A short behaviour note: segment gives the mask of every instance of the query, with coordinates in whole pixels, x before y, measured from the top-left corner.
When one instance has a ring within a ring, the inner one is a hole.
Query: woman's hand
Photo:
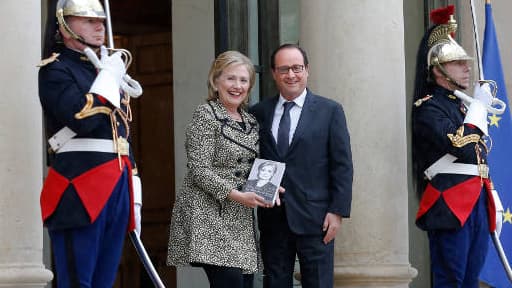
[[[270,203],[265,202],[263,197],[260,196],[253,192],[241,192],[235,189],[233,189],[228,193],[228,198],[250,208],[255,208],[259,206],[262,207],[271,207]]]

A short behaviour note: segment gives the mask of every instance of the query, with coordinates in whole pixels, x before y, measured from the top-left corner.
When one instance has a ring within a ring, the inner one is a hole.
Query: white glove
[[[496,235],[499,237],[501,233],[503,220],[503,211],[500,211],[496,210]]]
[[[127,74],[125,74],[122,79],[120,85],[121,89],[127,93],[130,97],[137,98],[141,96],[143,92],[141,86],[138,81],[133,79]],[[84,52],[89,59],[97,69],[102,70],[102,64],[94,51],[91,48],[87,47],[84,50]]]
[[[478,100],[484,104],[486,106],[491,106],[493,97],[491,91],[490,92],[490,87],[488,83],[485,83],[481,85],[477,82],[475,85],[474,90],[474,98]]]
[[[464,120],[464,123],[468,123],[473,125],[477,127],[481,130],[484,135],[488,136],[488,127],[487,118],[488,112],[486,106],[479,101],[473,101],[469,107]]]
[[[492,189],[492,194],[496,210],[496,233],[498,238],[501,232],[503,220],[503,213],[504,211],[502,203],[496,190]]]
[[[117,52],[109,56],[108,51],[104,46],[101,46],[101,54],[100,67],[100,71],[93,83],[89,91],[90,93],[94,93],[100,95],[109,101],[113,106],[120,108],[120,87],[122,79],[126,72],[125,65],[121,57],[121,53]],[[91,61],[96,67],[97,59],[90,52],[84,51]]]
[[[137,98],[141,96],[143,92],[142,88],[138,81],[137,81],[133,79],[127,74],[126,73],[123,77],[123,81],[121,83],[121,89],[127,93],[130,97]]]
[[[142,190],[140,177],[136,176],[132,176],[133,193],[134,207],[135,228],[138,235],[140,236],[141,234],[141,224],[142,216],[141,218],[142,198]]]
[[[141,211],[142,205],[137,203],[134,203],[134,211],[135,229],[136,231],[139,236],[141,235]]]
[[[464,123],[468,123],[473,125],[477,127],[481,130],[484,135],[488,136],[488,127],[487,118],[488,112],[487,108],[492,102],[492,94],[490,93],[489,86],[486,82],[481,87],[479,83],[476,83],[474,91],[474,99],[479,101],[472,101],[468,108],[465,119],[464,118]]]

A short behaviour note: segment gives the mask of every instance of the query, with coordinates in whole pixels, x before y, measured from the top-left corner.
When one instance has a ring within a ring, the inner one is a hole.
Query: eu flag
[[[489,125],[489,134],[492,138],[492,149],[488,156],[488,162],[490,166],[490,174],[495,187],[501,199],[504,210],[502,231],[500,237],[503,248],[508,259],[512,259],[512,178],[509,167],[512,163],[512,127],[510,109],[507,109],[503,115],[490,115],[488,119]],[[497,97],[506,103],[509,108],[499,49],[493,19],[491,6],[488,2],[485,6],[486,16],[485,31],[484,33],[482,65],[485,79],[496,81],[498,88]],[[498,256],[495,248],[491,240],[488,254],[482,271],[480,275],[481,280],[493,287],[502,288],[512,287]]]

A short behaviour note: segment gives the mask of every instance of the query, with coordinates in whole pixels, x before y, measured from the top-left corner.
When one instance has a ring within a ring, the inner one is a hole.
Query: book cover
[[[251,169],[248,179],[242,190],[245,192],[254,192],[264,198],[266,202],[274,204],[277,197],[278,191],[285,169],[285,163],[268,160],[264,159],[256,158]]]

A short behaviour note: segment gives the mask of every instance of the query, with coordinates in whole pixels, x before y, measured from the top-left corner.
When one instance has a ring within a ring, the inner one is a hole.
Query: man
[[[423,39],[418,52],[415,91],[415,106],[413,110],[413,161],[418,180],[418,189],[422,196],[416,220],[417,226],[428,232],[433,280],[433,287],[451,287],[478,288],[478,277],[486,256],[489,242],[489,229],[493,232],[495,225],[494,202],[491,194],[492,184],[489,179],[487,160],[488,148],[484,139],[487,134],[487,108],[491,103],[492,97],[487,84],[475,86],[475,97],[468,103],[463,103],[456,95],[470,86],[471,77],[470,72],[471,59],[460,45],[454,41],[451,35],[455,32],[457,26],[453,17],[453,6],[433,11],[431,17],[436,25],[427,32]]]
[[[264,288],[277,288],[292,287],[294,266],[296,254],[300,263],[301,281],[302,287],[333,287],[334,239],[341,226],[342,218],[350,216],[353,174],[350,141],[344,113],[341,105],[329,99],[316,95],[306,88],[309,70],[308,59],[305,51],[297,45],[283,44],[272,54],[271,63],[272,73],[280,94],[261,102],[251,109],[260,124],[260,153],[262,158],[286,163],[285,174],[281,184],[286,190],[283,197],[283,204],[270,209],[258,209],[262,256],[264,265]]]
[[[60,38],[64,44],[53,46],[59,53],[55,53],[49,58],[42,61],[39,73],[39,96],[44,112],[50,152],[50,167],[41,194],[42,217],[50,235],[57,282],[59,287],[113,287],[127,229],[132,230],[137,227],[140,234],[140,180],[136,176],[135,165],[128,141],[130,116],[128,98],[119,94],[126,68],[119,52],[109,56],[107,50],[103,47],[105,34],[105,13],[98,0],[60,0],[57,4],[56,13]],[[101,48],[100,73],[82,51],[88,47],[97,51]]]

